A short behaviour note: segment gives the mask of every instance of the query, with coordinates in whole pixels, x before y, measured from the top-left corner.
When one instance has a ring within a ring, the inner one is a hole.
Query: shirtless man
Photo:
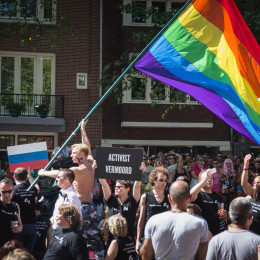
[[[71,156],[74,163],[78,163],[79,166],[69,168],[75,173],[75,179],[72,185],[76,192],[81,202],[82,215],[83,219],[83,228],[82,226],[83,235],[87,241],[89,250],[94,252],[96,259],[103,259],[104,253],[103,246],[99,236],[99,231],[97,228],[97,210],[95,205],[92,201],[91,194],[93,188],[95,176],[95,162],[92,156],[90,143],[85,130],[87,121],[85,123],[82,119],[81,124],[81,128],[82,144],[75,144],[71,146],[72,151]],[[58,170],[48,171],[41,169],[38,174],[40,176],[44,176],[56,178],[58,174]]]

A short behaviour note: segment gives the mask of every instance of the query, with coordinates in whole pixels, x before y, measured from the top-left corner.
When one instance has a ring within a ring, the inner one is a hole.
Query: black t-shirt
[[[48,217],[42,215],[38,215],[36,218],[37,237],[37,240],[34,249],[34,251],[41,251],[45,252],[46,250],[46,243],[45,243],[47,235],[47,232],[50,227],[50,221]]]
[[[164,193],[164,200],[159,204],[155,199],[153,191],[150,191],[146,193],[146,222],[148,221],[151,216],[167,211],[170,209],[170,204],[168,198],[168,193],[166,190]]]
[[[252,223],[249,228],[250,230],[259,235],[260,235],[260,202],[255,200],[256,199],[254,199],[250,200],[250,201],[252,205],[253,222]]]
[[[128,235],[132,237],[134,237],[134,227],[137,209],[138,209],[139,202],[136,202],[136,201],[133,196],[129,196],[129,197],[122,205],[119,200],[115,195],[111,195],[107,201],[108,211],[108,216],[110,217],[117,214],[121,213],[123,217],[125,217],[127,222],[128,228]]]
[[[202,216],[207,222],[210,230],[213,236],[219,233],[220,233],[220,220],[218,216],[218,203],[222,202],[221,196],[218,194],[214,192],[210,193],[205,193],[207,192],[200,191],[197,198],[194,202],[196,204],[201,208],[202,212]]]
[[[0,247],[1,247],[8,241],[14,238],[14,233],[11,231],[12,221],[18,221],[19,212],[18,207],[16,204],[17,203],[12,202],[9,204],[7,204],[0,200]]]
[[[37,190],[34,186],[31,191],[27,191],[28,187],[29,189],[29,184],[25,183],[23,183],[14,186],[14,191],[12,201],[16,202],[19,205],[21,218],[23,224],[35,224],[36,220],[35,207],[35,198],[37,195]]]
[[[77,232],[76,232],[71,229],[58,229],[48,246],[47,251],[44,257],[44,260],[87,260],[89,259],[88,252],[89,254],[84,238]]]
[[[133,238],[132,238],[129,236],[122,238],[118,238],[116,239],[118,246],[118,252],[116,257],[115,260],[124,260],[133,259],[133,260],[137,258],[137,254],[135,248],[135,244]]]

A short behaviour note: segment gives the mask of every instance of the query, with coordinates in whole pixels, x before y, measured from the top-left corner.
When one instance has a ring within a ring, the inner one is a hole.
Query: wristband
[[[250,168],[248,167],[244,167],[243,170],[248,170]]]

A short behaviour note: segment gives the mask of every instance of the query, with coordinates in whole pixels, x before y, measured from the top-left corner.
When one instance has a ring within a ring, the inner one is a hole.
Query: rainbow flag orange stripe
[[[260,104],[259,100],[260,96],[260,48],[241,15],[233,0],[193,0],[170,26],[149,49],[137,63],[136,68],[150,76],[191,95],[207,108],[218,116],[237,131],[260,145]]]

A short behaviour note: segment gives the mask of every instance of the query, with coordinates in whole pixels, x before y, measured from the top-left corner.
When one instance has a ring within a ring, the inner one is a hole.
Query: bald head
[[[190,198],[190,188],[188,184],[186,182],[182,181],[176,181],[171,185],[170,190],[170,195],[172,199],[173,202],[175,203],[188,202]]]

